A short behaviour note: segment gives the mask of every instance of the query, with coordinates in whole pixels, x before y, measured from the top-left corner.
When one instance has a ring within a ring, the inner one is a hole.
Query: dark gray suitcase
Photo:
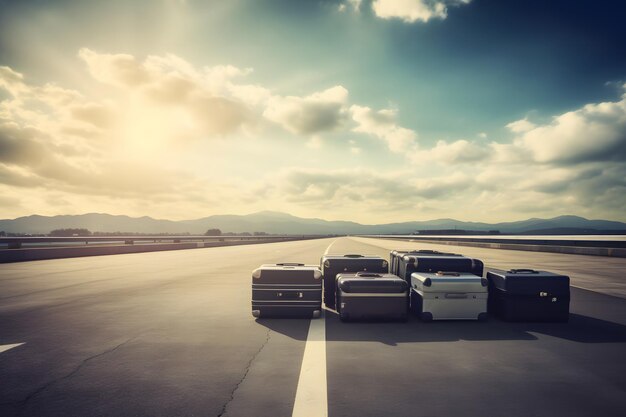
[[[389,273],[394,274],[400,276],[400,261],[403,256],[413,254],[422,256],[431,254],[434,255],[454,255],[456,254],[440,252],[432,250],[419,250],[394,250],[390,251]]]
[[[351,274],[343,273],[338,274],[336,280],[336,302],[337,310],[342,321],[353,319],[371,319],[406,320],[408,315],[408,285],[405,281],[393,274],[381,274],[369,272],[359,272]]]
[[[429,272],[448,271],[470,273],[475,275],[482,276],[484,267],[483,262],[477,259],[469,258],[459,254],[449,253],[434,251],[418,251],[418,253],[412,253],[404,255],[398,259],[398,275],[407,281],[410,286],[411,280],[411,274],[415,272]]]
[[[347,255],[323,255],[320,261],[324,284],[324,302],[327,307],[333,309],[335,308],[335,281],[337,273],[354,273],[364,271],[379,273],[388,273],[388,261],[378,256],[368,255],[349,254]]]
[[[563,322],[568,321],[570,297],[569,276],[543,271],[537,271],[530,269],[513,269],[508,271],[494,270],[486,272],[489,286],[488,310],[496,316],[507,321],[524,321]]]
[[[252,316],[257,317],[319,317],[321,312],[322,284],[322,275],[318,265],[307,265],[296,263],[281,263],[277,264],[264,264],[252,272]]]

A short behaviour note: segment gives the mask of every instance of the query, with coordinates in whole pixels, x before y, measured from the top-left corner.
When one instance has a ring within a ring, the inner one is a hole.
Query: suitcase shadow
[[[296,340],[307,341],[310,319],[304,318],[258,318],[255,322],[273,331],[284,335]]]
[[[626,343],[626,326],[621,324],[578,314],[574,314],[570,313],[568,323],[519,323],[524,325],[525,331],[542,334],[581,343]]]
[[[616,323],[578,314],[570,314],[568,323],[548,323],[506,322],[490,316],[487,322],[465,321],[445,321],[423,322],[411,314],[407,322],[389,321],[360,321],[342,322],[337,313],[331,310],[325,310],[326,340],[344,342],[373,341],[393,346],[404,343],[472,341],[526,341],[539,340],[536,334],[544,335],[580,343],[626,343],[626,326]],[[258,324],[265,326],[269,329],[297,340],[306,341],[308,333],[310,319],[286,319],[266,318],[256,320]]]
[[[493,320],[484,322],[470,321],[446,321],[422,322],[415,315],[410,315],[407,322],[360,321],[354,322],[341,322],[336,312],[326,311],[326,335],[327,341],[351,342],[360,341],[374,341],[393,346],[406,343],[443,342],[454,342],[462,340],[476,341],[493,340],[536,340],[537,337],[521,329],[509,326],[505,323]]]

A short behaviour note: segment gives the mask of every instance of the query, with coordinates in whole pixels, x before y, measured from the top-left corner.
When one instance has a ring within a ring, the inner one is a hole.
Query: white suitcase
[[[423,320],[427,321],[434,320],[486,320],[487,316],[488,282],[485,278],[469,273],[445,272],[430,273],[422,272],[416,272],[411,275],[411,310]]]

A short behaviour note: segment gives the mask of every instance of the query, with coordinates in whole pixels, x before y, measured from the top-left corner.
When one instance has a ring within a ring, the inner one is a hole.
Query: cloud
[[[70,112],[74,119],[78,121],[81,121],[97,128],[105,129],[110,127],[114,123],[115,117],[114,111],[107,105],[96,103],[85,103],[87,104],[78,105],[70,108]]]
[[[271,97],[263,114],[265,118],[278,124],[292,133],[307,135],[327,131],[335,130],[342,126],[346,119],[346,110],[345,106],[348,96],[348,91],[342,86],[336,86],[305,97],[289,96],[284,97],[278,96]]]
[[[446,19],[449,6],[458,6],[470,3],[471,0],[375,0],[372,4],[372,10],[377,17],[384,19],[399,19],[407,23],[413,23],[418,21],[427,22],[432,19]]]
[[[466,140],[459,140],[451,143],[441,140],[433,148],[426,150],[421,150],[413,154],[411,157],[414,162],[424,162],[435,161],[448,164],[471,162],[475,162],[489,159],[490,153],[489,148]]]
[[[147,83],[150,79],[150,75],[143,65],[136,60],[134,56],[126,54],[114,54],[98,53],[87,48],[83,48],[79,50],[79,56],[87,65],[90,73],[94,79],[104,83],[124,87],[133,87]]]
[[[253,70],[229,65],[199,67],[171,54],[141,58],[123,54],[105,54],[81,49],[88,89],[77,91],[53,84],[32,85],[25,76],[8,67],[0,67],[0,88],[7,91],[0,102],[0,192],[19,200],[15,207],[42,208],[49,212],[71,208],[186,218],[220,212],[238,212],[269,208],[316,216],[322,204],[333,217],[363,221],[409,220],[426,216],[508,220],[519,215],[557,215],[566,212],[597,217],[615,217],[626,205],[626,173],[624,143],[626,136],[626,97],[614,102],[593,103],[553,117],[549,123],[536,123],[525,118],[508,124],[508,136],[485,144],[485,134],[476,140],[441,140],[432,145],[418,144],[418,132],[400,125],[396,108],[375,109],[352,101],[346,88],[339,85],[307,95],[281,95],[247,80]],[[368,135],[381,141],[392,154],[380,159],[380,147],[368,147]],[[279,128],[293,134],[292,141],[266,139]],[[228,168],[223,159],[236,154],[237,168]],[[282,160],[269,155],[284,151],[295,157]],[[348,159],[355,168],[338,169]],[[398,161],[407,168],[397,169]]]
[[[356,105],[351,105],[350,110],[353,120],[358,124],[352,131],[372,135],[385,141],[392,152],[400,153],[413,151],[417,145],[417,133],[413,130],[398,126],[396,122],[397,110],[393,109],[384,109],[376,111],[368,107]]]
[[[348,10],[348,7],[352,10],[357,13],[360,12],[360,8],[361,6],[362,0],[346,0],[345,3],[340,3],[337,7],[339,12],[344,12]]]
[[[8,121],[2,121],[0,118],[0,163],[15,165],[21,165],[39,161],[44,157],[45,153],[43,146],[38,143],[34,138],[41,133],[35,129],[30,127],[22,129],[16,123]]]
[[[525,118],[508,124],[506,126],[509,130],[515,133],[523,133],[531,130],[535,128],[537,126]]]
[[[265,190],[273,198],[282,200],[287,204],[295,204],[318,207],[321,205],[339,210],[355,211],[355,203],[363,204],[359,210],[370,215],[379,210],[388,211],[422,203],[432,199],[451,198],[470,187],[471,181],[467,175],[457,172],[438,178],[420,178],[408,175],[406,171],[399,171],[383,174],[367,169],[331,169],[331,170],[292,168],[266,179],[265,184],[272,184]]]
[[[540,125],[536,125],[522,121],[515,122],[506,126],[514,125],[513,131],[520,134],[514,139],[514,145],[530,152],[534,161],[544,163],[558,163],[573,164],[594,161],[626,161],[626,93],[618,102],[605,102],[588,104],[579,109],[554,116],[551,123]]]

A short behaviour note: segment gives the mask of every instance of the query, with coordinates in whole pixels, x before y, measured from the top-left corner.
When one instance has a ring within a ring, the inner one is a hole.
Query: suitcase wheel
[[[312,314],[312,318],[319,318],[321,314],[321,311],[319,310],[314,310]]]
[[[260,310],[252,310],[252,315],[257,318],[261,317],[260,316]]]
[[[487,321],[487,319],[488,317],[486,312],[482,312],[477,316],[477,320],[480,321]]]
[[[420,314],[420,319],[423,321],[431,321],[433,320],[433,316],[432,313],[428,312],[424,312]]]
[[[345,322],[349,320],[349,315],[345,313],[341,312],[340,311],[339,317],[342,322]]]

